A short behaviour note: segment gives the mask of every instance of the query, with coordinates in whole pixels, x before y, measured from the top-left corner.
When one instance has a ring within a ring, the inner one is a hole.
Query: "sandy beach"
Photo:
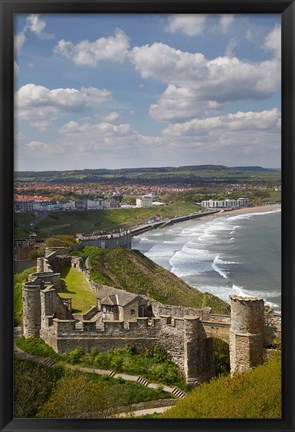
[[[215,214],[202,217],[202,220],[206,219],[207,220],[216,218],[224,216],[232,216],[236,215],[253,213],[260,212],[269,212],[281,209],[281,204],[273,204],[271,205],[258,206],[250,207],[244,207],[239,209],[231,210],[220,210],[220,212],[216,213]]]

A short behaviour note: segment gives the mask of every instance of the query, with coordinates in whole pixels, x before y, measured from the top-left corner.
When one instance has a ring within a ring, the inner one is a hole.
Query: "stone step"
[[[176,387],[174,387],[172,391],[172,395],[173,393],[176,397],[180,398],[184,398],[186,394],[180,389]]]
[[[109,376],[112,377],[116,374],[115,371],[110,371]]]
[[[140,376],[139,376],[137,380],[138,383],[142,385],[146,386],[148,385],[148,381],[144,378]]]
[[[56,364],[56,362],[50,358],[46,358],[43,362],[44,365],[48,366],[52,366]]]

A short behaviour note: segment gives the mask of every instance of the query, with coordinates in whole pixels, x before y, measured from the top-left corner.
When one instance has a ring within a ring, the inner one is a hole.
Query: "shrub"
[[[46,251],[42,248],[38,249],[37,249],[29,252],[29,258],[31,259],[35,259],[41,257],[43,257],[45,252]]]
[[[19,348],[31,354],[42,357],[49,357],[54,359],[58,359],[59,357],[57,353],[48,345],[40,338],[36,338],[30,337],[26,338],[24,337],[20,337],[17,341],[16,343]]]
[[[63,355],[64,359],[68,362],[72,364],[77,364],[81,363],[84,355],[84,351],[82,347],[78,347],[73,350]]]

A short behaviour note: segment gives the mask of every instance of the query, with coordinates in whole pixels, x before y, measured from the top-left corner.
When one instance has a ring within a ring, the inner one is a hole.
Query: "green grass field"
[[[63,292],[58,294],[62,297],[72,297],[72,309],[74,313],[83,313],[87,311],[91,306],[96,305],[96,295],[94,291],[90,287],[85,277],[82,273],[75,269],[71,267],[65,267],[61,269],[61,279],[63,287]]]
[[[131,209],[118,209],[108,210],[86,211],[60,212],[49,213],[47,217],[33,228],[39,238],[47,237],[56,233],[68,234],[85,233],[90,233],[101,230],[110,231],[119,228],[124,228],[129,227],[143,223],[149,218],[153,216],[157,216],[163,218],[179,216],[196,212],[201,208],[194,204],[182,201],[178,201],[169,205],[158,208],[140,209],[135,208]],[[33,219],[33,215],[22,213],[15,216],[16,238],[25,238],[30,229],[27,227],[30,217]]]

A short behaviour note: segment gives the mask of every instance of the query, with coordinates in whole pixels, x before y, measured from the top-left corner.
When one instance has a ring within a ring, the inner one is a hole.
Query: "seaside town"
[[[195,188],[188,184],[182,186],[173,184],[163,185],[151,185],[145,186],[141,184],[119,185],[89,183],[91,184],[55,184],[28,182],[16,183],[15,187],[14,204],[15,213],[24,212],[89,210],[115,209],[118,208],[146,208],[168,204],[160,201],[156,198],[165,194],[180,194],[186,192],[195,191]],[[267,193],[271,191],[280,193],[281,189],[280,183],[270,186],[233,183],[225,185],[219,183],[219,188],[224,188],[224,193],[223,200],[215,200],[219,204],[213,204],[213,199],[202,200],[195,203],[207,207],[230,207],[235,208],[240,206],[249,205],[249,199],[244,202],[230,199],[226,199],[232,194],[241,193],[245,191]],[[207,189],[207,195],[210,197],[216,195],[215,191],[209,191],[215,186],[213,182],[209,182]],[[199,192],[200,197],[206,195],[206,193]],[[71,199],[67,199],[70,195]]]

